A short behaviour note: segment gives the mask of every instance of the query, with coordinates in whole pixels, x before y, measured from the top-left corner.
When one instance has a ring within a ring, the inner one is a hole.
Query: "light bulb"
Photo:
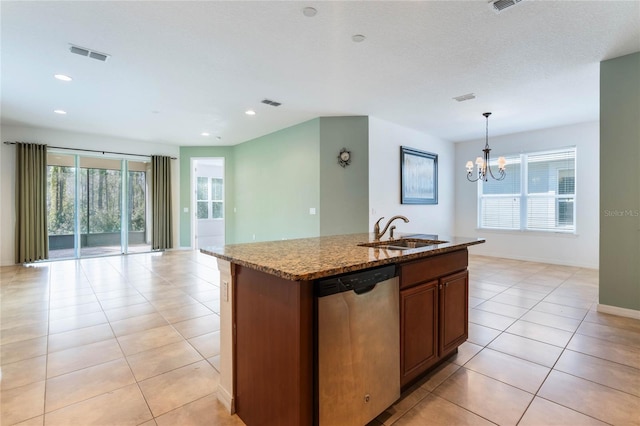
[[[504,170],[506,166],[506,159],[503,157],[499,157],[498,161],[498,165],[500,170]]]

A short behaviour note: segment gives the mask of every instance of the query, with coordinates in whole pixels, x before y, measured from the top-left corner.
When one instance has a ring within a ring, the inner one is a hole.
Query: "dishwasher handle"
[[[359,295],[367,293],[373,290],[377,285],[377,283],[375,284],[369,285],[367,286],[357,287],[353,289],[354,293],[358,294]]]
[[[387,280],[396,276],[396,270],[395,265],[387,265],[382,267],[361,271],[354,272],[350,273],[323,279],[317,281],[315,287],[315,292],[317,297],[323,297],[342,292],[353,291],[357,294],[364,294],[374,289],[377,284]]]

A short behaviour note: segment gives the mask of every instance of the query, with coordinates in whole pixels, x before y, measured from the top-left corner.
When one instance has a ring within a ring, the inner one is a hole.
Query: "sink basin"
[[[405,250],[421,248],[444,243],[447,243],[447,241],[427,239],[407,238],[403,238],[394,240],[381,241],[359,244],[359,246],[376,248],[380,248],[392,250]]]

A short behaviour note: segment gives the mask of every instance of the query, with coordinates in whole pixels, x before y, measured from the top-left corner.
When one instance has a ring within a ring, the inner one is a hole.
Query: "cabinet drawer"
[[[456,272],[461,271],[466,269],[468,264],[468,252],[466,248],[464,250],[460,250],[423,259],[413,262],[406,263],[400,265],[400,289],[404,288]]]

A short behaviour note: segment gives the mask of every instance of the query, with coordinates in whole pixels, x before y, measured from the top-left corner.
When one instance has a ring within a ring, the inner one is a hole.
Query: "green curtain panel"
[[[16,251],[16,263],[22,263],[31,262],[48,258],[47,201],[47,149],[46,145],[27,143],[16,143]]]
[[[152,213],[152,250],[161,250],[173,247],[172,230],[172,217],[171,176],[171,158],[166,156],[151,156]]]

